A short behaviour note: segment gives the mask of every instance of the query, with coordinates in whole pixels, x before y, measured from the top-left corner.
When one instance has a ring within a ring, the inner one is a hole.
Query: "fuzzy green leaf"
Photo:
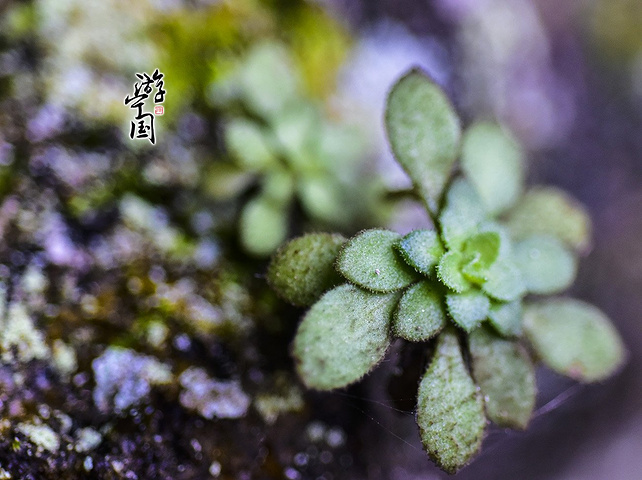
[[[440,295],[429,282],[420,282],[408,288],[400,299],[393,321],[393,335],[415,342],[428,340],[436,335],[445,325],[446,318]]]
[[[293,175],[288,171],[282,168],[272,168],[269,172],[264,175],[262,183],[262,196],[266,197],[279,204],[283,205],[289,202],[292,198],[294,193],[295,183]]]
[[[349,281],[367,289],[378,292],[384,292],[397,290],[409,285],[418,278],[417,274],[401,259],[393,247],[400,239],[400,235],[394,232],[380,229],[365,230],[348,241],[337,259],[337,268]]]
[[[488,315],[489,322],[495,329],[498,333],[505,337],[520,336],[522,332],[522,323],[523,313],[521,301],[517,300],[509,303],[497,303],[492,305]]]
[[[462,154],[461,161],[463,170],[478,191],[488,212],[492,214],[500,213],[513,205],[523,190],[524,170],[524,155],[517,142],[497,124],[483,122],[472,125],[464,134],[462,141]]]
[[[550,294],[562,291],[569,287],[575,279],[577,268],[577,261],[574,255],[558,240],[553,237],[541,235],[536,235],[519,242],[514,248],[514,260],[521,273],[528,291],[537,294]]]
[[[269,43],[264,43],[252,49],[241,69],[238,82],[242,97],[248,107],[255,113],[265,118],[269,118],[277,114],[285,105],[289,101],[298,95],[298,80],[295,75],[286,50],[277,44]]]
[[[525,349],[518,342],[503,339],[488,328],[479,328],[469,335],[469,347],[471,355],[473,377],[481,389],[484,399],[485,407],[488,418],[499,426],[520,429],[525,429],[531,417],[535,403],[536,387],[534,367]]]
[[[466,331],[470,332],[479,326],[480,323],[487,318],[490,308],[490,301],[482,292],[476,291],[470,291],[459,294],[448,294],[446,297],[446,304],[450,315],[455,323]]]
[[[280,248],[274,256],[268,269],[267,279],[270,285],[274,289],[286,300],[295,305],[304,306],[311,305],[320,298],[323,293],[341,282],[341,278],[334,268],[334,263],[339,252],[346,239],[340,234],[314,233],[299,237],[289,242]]]
[[[481,265],[485,268],[488,268],[497,258],[500,248],[500,237],[498,233],[489,231],[477,234],[469,238],[465,243],[463,251],[464,255],[469,255],[479,253]]]
[[[274,132],[281,148],[281,153],[293,170],[299,172],[314,169],[318,161],[314,152],[316,139],[321,122],[317,110],[311,105],[303,103],[292,103],[278,115],[273,122]]]
[[[582,301],[568,298],[559,298],[527,305],[524,314],[524,326],[525,332],[534,349],[543,362],[552,369],[562,374],[583,382],[592,382],[605,379],[620,367],[625,360],[626,352],[620,336],[605,314],[595,307]]]
[[[464,245],[463,255],[467,262],[462,269],[462,272],[467,279],[474,283],[484,283],[488,278],[488,270],[493,265],[497,258],[500,250],[500,238],[498,233],[494,232],[485,232],[474,235],[467,240]]]
[[[388,96],[385,120],[388,138],[393,152],[397,160],[409,175],[430,210],[436,213],[440,196],[451,172],[458,153],[461,130],[459,119],[449,100],[440,87],[417,69],[409,72],[394,85]]]
[[[487,268],[484,268],[482,265],[481,255],[478,253],[471,257],[469,257],[467,264],[466,261],[461,269],[462,273],[467,280],[475,284],[479,285],[486,281],[487,277]]]
[[[562,190],[552,187],[537,187],[528,191],[522,198],[508,218],[507,224],[515,239],[522,239],[535,234],[546,234],[556,237],[577,251],[585,251],[589,248],[591,240],[591,223],[589,215],[580,203]]]
[[[450,251],[442,256],[437,268],[437,274],[440,281],[449,288],[459,293],[466,291],[471,287],[471,283],[465,278],[461,271],[461,265],[463,261],[463,255],[456,251]]]
[[[445,207],[442,211],[439,220],[441,227],[442,236],[449,249],[453,249],[460,250],[467,239],[478,231],[479,225],[486,219],[487,215],[483,207],[483,203],[472,185],[466,180],[461,178],[454,181],[450,187],[446,195],[446,202]]]
[[[526,292],[526,285],[523,278],[521,270],[517,267],[515,263],[507,259],[499,258],[490,268],[487,273],[487,280],[482,286],[482,290],[493,298],[503,301],[513,301],[523,296]]]
[[[207,168],[203,182],[203,189],[210,197],[216,200],[227,200],[236,197],[249,187],[256,177],[254,173],[243,170],[238,166],[230,162],[216,162]]]
[[[346,284],[335,288],[322,296],[308,311],[298,329],[294,341],[293,349],[297,370],[304,383],[310,388],[325,390],[344,387],[360,379],[382,360],[390,343],[390,326],[392,314],[399,298],[399,293],[376,294],[365,291],[353,285]]]
[[[512,253],[512,249],[513,243],[511,235],[508,229],[505,225],[501,224],[494,220],[487,219],[479,224],[477,231],[480,233],[493,232],[499,236],[499,248],[498,259],[509,258]]]
[[[405,261],[417,271],[427,276],[431,276],[435,267],[444,253],[444,251],[437,233],[433,230],[416,230],[409,233],[400,240],[395,246],[401,254]]]
[[[453,330],[446,330],[440,336],[435,354],[420,384],[418,392],[417,420],[423,445],[431,459],[448,473],[453,473],[467,464],[480,448],[486,424],[482,398],[471,378],[464,362],[456,334]]]
[[[318,139],[316,149],[323,163],[329,165],[332,170],[339,172],[343,171],[346,167],[351,168],[358,159],[362,157],[367,147],[365,138],[358,126],[353,124],[341,123],[332,123],[324,122],[320,127],[318,131]]]
[[[266,133],[256,123],[241,119],[236,119],[229,122],[225,130],[225,141],[227,149],[241,167],[251,171],[258,171],[263,170],[274,164],[276,160]]]
[[[256,256],[268,256],[286,239],[288,226],[287,215],[287,207],[265,196],[260,196],[247,203],[240,216],[240,239],[245,250]]]
[[[322,221],[342,224],[346,222],[347,211],[345,206],[342,201],[341,193],[337,185],[333,183],[333,179],[326,176],[319,175],[310,177],[301,177],[298,182],[297,189],[300,200],[307,213],[312,217]]]

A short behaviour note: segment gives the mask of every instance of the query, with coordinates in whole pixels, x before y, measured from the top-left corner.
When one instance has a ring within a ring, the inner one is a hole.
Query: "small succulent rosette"
[[[271,41],[257,45],[249,51],[243,63],[224,80],[214,86],[213,98],[229,110],[239,110],[226,120],[224,130],[225,145],[231,161],[214,162],[206,178],[206,189],[216,199],[223,200],[237,197],[258,183],[257,192],[242,209],[239,221],[240,242],[246,251],[256,256],[268,256],[286,239],[292,207],[295,201],[299,203],[306,217],[325,225],[344,227],[355,217],[355,207],[365,202],[349,202],[350,186],[359,181],[357,164],[363,155],[365,145],[361,133],[351,126],[331,120],[313,100],[305,95],[301,86],[302,80],[284,46]]]
[[[524,157],[517,143],[497,125],[483,122],[473,125],[462,134],[459,119],[443,91],[422,73],[414,69],[400,80],[390,92],[385,122],[393,153],[413,181],[415,192],[424,204],[436,228],[416,230],[404,235],[381,229],[365,230],[348,240],[338,234],[314,233],[291,240],[276,253],[269,267],[268,281],[281,296],[295,305],[310,306],[295,335],[293,351],[299,376],[308,387],[323,390],[340,388],[359,380],[381,361],[395,336],[413,342],[434,342],[433,356],[419,385],[416,418],[426,452],[443,469],[451,474],[469,462],[480,448],[488,420],[503,427],[525,429],[532,415],[536,397],[534,360],[540,360],[557,372],[583,382],[599,381],[611,375],[624,361],[626,351],[614,327],[603,313],[585,302],[565,297],[543,298],[566,290],[575,280],[578,254],[589,249],[590,219],[579,205],[559,189],[536,187],[524,193]],[[460,169],[453,174],[458,158]]]

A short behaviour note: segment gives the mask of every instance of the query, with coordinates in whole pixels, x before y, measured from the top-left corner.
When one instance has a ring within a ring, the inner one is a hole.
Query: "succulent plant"
[[[249,52],[244,62],[223,81],[216,85],[214,96],[218,102],[240,103],[243,111],[227,119],[224,134],[226,147],[231,161],[215,163],[208,178],[209,190],[214,196],[220,198],[237,196],[255,182],[260,185],[259,192],[244,205],[240,218],[240,239],[245,250],[257,256],[270,255],[287,237],[290,209],[296,198],[307,217],[325,225],[344,226],[354,218],[354,210],[348,196],[352,185],[359,180],[356,167],[363,148],[359,133],[347,126],[332,121],[323,115],[317,104],[302,94],[298,72],[293,66],[287,50],[277,43],[271,42],[257,45]]]
[[[412,342],[430,342],[434,346],[431,360],[419,385],[416,416],[423,444],[430,458],[451,474],[469,462],[481,446],[488,420],[504,427],[524,429],[531,418],[536,398],[534,360],[539,360],[557,372],[583,382],[599,381],[613,374],[625,359],[625,348],[613,325],[601,311],[585,302],[565,297],[543,298],[566,290],[575,279],[578,254],[587,251],[590,238],[590,219],[582,207],[566,193],[552,187],[536,187],[524,192],[524,155],[513,138],[495,123],[475,123],[462,133],[459,118],[444,92],[422,72],[414,69],[399,80],[389,94],[385,125],[393,154],[413,181],[414,188],[436,228],[415,230],[403,235],[384,229],[364,230],[349,240],[337,234],[313,233],[291,240],[275,253],[268,270],[268,282],[283,298],[298,306],[309,306],[294,338],[293,351],[298,373],[306,387],[322,390],[341,388],[361,379],[383,359],[391,342],[396,336]]]

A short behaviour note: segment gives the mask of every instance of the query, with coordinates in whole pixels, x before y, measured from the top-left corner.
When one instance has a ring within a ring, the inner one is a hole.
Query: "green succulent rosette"
[[[495,123],[475,123],[462,133],[458,116],[443,91],[423,73],[414,69],[398,81],[389,94],[385,125],[393,153],[412,180],[415,191],[424,204],[436,228],[416,230],[404,235],[383,229],[364,230],[348,240],[337,234],[314,233],[299,237],[282,246],[273,258],[268,271],[268,282],[285,299],[298,306],[309,306],[294,338],[293,353],[300,378],[310,388],[322,390],[341,388],[361,379],[383,359],[392,340],[399,337],[412,342],[434,342],[434,352],[419,386],[416,417],[426,452],[443,470],[452,473],[468,463],[480,448],[488,421],[503,427],[525,429],[530,420],[536,401],[534,362],[539,360],[554,370],[584,383],[602,380],[613,374],[624,361],[626,351],[616,330],[602,311],[582,301],[558,296],[572,284],[576,276],[578,255],[587,250],[590,243],[590,219],[582,207],[566,193],[551,187],[524,188],[524,154],[513,138]]]
[[[287,50],[277,42],[265,42],[251,49],[242,63],[226,77],[212,87],[212,100],[237,113],[226,118],[223,134],[229,161],[214,162],[205,178],[205,188],[216,200],[224,200],[240,196],[254,185],[259,186],[240,211],[239,236],[242,245],[247,252],[259,257],[270,255],[287,237],[293,205],[297,202],[306,216],[317,224],[345,227],[356,215],[355,211],[367,203],[350,198],[351,187],[356,181],[361,187],[370,188],[358,178],[357,165],[364,148],[360,133],[351,126],[332,121],[313,100],[306,96],[302,88],[302,78]]]

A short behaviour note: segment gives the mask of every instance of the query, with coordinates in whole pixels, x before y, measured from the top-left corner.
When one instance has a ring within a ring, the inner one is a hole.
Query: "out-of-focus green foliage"
[[[477,123],[467,130],[462,142],[461,162],[463,170],[472,181],[489,213],[497,215],[513,205],[522,192],[524,177],[524,163],[522,150],[513,138],[496,125],[491,123]]]
[[[345,28],[320,7],[301,0],[294,1],[285,9],[268,1],[252,0],[226,0],[207,5],[191,6],[179,4],[162,6],[148,0],[125,6],[121,0],[108,0],[97,5],[75,0],[41,0],[31,3],[12,6],[3,20],[4,28],[11,37],[34,35],[46,58],[42,77],[45,97],[51,103],[76,109],[90,121],[126,125],[127,109],[122,107],[124,95],[135,82],[135,72],[159,70],[164,73],[167,90],[165,119],[168,124],[177,120],[187,109],[208,110],[207,98],[210,86],[237,65],[253,45],[267,39],[284,42],[302,76],[305,95],[320,99],[327,98],[334,89],[336,75],[347,54],[351,39]]]
[[[211,464],[232,475],[244,452],[219,425],[194,432],[195,423],[224,417],[266,430],[281,413],[303,409],[299,387],[286,375],[273,374],[274,364],[264,345],[288,342],[282,304],[255,274],[258,263],[239,248],[235,228],[253,232],[243,238],[250,251],[278,245],[293,227],[299,232],[322,225],[349,230],[356,210],[368,211],[368,193],[360,190],[361,133],[343,122],[340,111],[331,106],[336,76],[350,46],[350,34],[322,7],[303,0],[283,4],[266,1],[170,2],[109,0],[95,4],[74,0],[38,0],[0,4],[0,299],[0,354],[5,372],[25,381],[2,390],[8,402],[0,405],[3,438],[16,438],[11,459],[0,466],[0,476],[37,470],[42,479],[81,471],[101,479],[114,473],[155,477],[205,474]],[[157,68],[164,74],[165,116],[155,118],[157,145],[126,138],[135,113],[123,102],[133,91],[137,72],[152,72]],[[322,257],[314,269],[281,271],[286,282],[296,275],[311,288],[311,295],[290,298],[304,304],[342,280],[332,263],[345,239],[340,235],[319,235],[334,240],[328,249],[323,242],[303,245],[304,254]],[[199,447],[199,460],[183,458],[164,434],[170,431],[152,421],[170,404],[172,411],[191,410],[176,433]],[[218,96],[218,86],[239,74],[244,93],[237,97]],[[153,456],[140,455],[121,445],[149,445],[153,435]],[[100,445],[117,452],[101,464],[91,452]],[[221,433],[213,442],[203,440],[213,429]],[[382,344],[388,334],[381,321]],[[69,451],[79,453],[78,458],[65,458]],[[364,353],[365,371],[372,360]],[[261,416],[245,415],[254,407]],[[261,375],[248,381],[250,370]],[[307,412],[296,421],[308,422]],[[33,380],[46,374],[48,382]]]
[[[527,191],[512,211],[507,221],[507,225],[515,239],[521,240],[536,234],[542,234],[554,237],[566,244],[567,246],[580,252],[589,250],[591,237],[591,222],[587,213],[581,205],[560,189],[552,187],[536,187]]]
[[[621,366],[625,356],[625,348],[617,332],[607,317],[595,307],[579,300],[567,298],[556,298],[532,303],[526,308],[524,324],[526,334],[539,357],[555,371],[583,382],[593,382],[602,380],[610,376],[612,372]]]
[[[608,59],[620,62],[632,62],[642,54],[642,23],[640,19],[642,15],[642,4],[636,0],[598,0],[589,7],[590,25],[593,35],[593,41],[601,54]]]
[[[224,137],[230,161],[214,163],[204,179],[205,190],[215,199],[223,200],[236,198],[257,182],[259,191],[243,208],[240,218],[240,236],[243,247],[256,256],[269,255],[287,237],[291,213],[296,201],[313,224],[345,228],[363,220],[378,210],[373,182],[360,174],[360,159],[364,147],[359,129],[335,121],[327,115],[318,103],[305,94],[302,78],[283,43],[265,42],[251,47],[243,61],[212,85],[209,101],[228,112],[224,127]]]
[[[339,23],[318,6],[299,0],[290,3],[289,8],[282,8],[267,1],[253,0],[224,0],[208,6],[194,9],[183,8],[157,14],[148,25],[148,30],[158,48],[160,68],[166,75],[168,85],[172,85],[174,94],[167,98],[168,113],[172,115],[187,104],[194,103],[197,109],[204,109],[210,86],[224,77],[242,61],[253,46],[260,42],[270,39],[283,42],[292,58],[295,69],[301,72],[302,88],[306,96],[325,98],[334,90],[336,73],[346,57],[350,42],[348,33]]]
[[[85,121],[101,124],[112,124],[125,127],[129,113],[123,104],[124,96],[132,90],[136,72],[146,71],[151,73],[156,67],[158,49],[146,34],[147,27],[158,11],[152,2],[145,0],[128,6],[126,14],[121,10],[124,6],[120,0],[108,0],[94,4],[78,0],[39,0],[32,4],[36,21],[35,36],[44,56],[39,78],[45,99],[50,104],[75,110],[81,114]]]

